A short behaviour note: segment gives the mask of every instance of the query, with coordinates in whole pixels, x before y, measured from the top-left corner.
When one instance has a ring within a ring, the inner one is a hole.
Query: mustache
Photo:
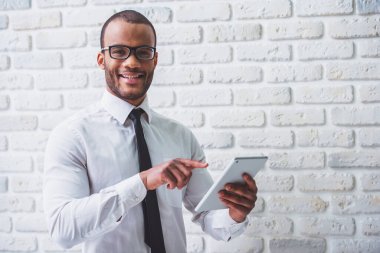
[[[145,74],[145,71],[143,69],[137,68],[132,68],[126,67],[128,68],[123,68],[122,70],[118,70],[118,73],[123,73],[127,72],[136,73],[141,73]]]

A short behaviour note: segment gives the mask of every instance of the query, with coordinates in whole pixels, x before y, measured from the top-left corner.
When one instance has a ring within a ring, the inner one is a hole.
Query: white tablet
[[[265,165],[266,160],[267,162],[267,157],[238,157],[233,159],[216,182],[212,185],[208,191],[196,207],[194,211],[199,212],[220,209],[225,209],[226,207],[219,199],[218,192],[223,189],[226,183],[231,183],[244,182],[242,176],[244,172],[249,173],[253,178]]]

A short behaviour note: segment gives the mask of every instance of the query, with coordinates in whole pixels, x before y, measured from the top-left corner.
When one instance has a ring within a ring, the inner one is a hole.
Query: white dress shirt
[[[44,198],[44,208],[50,234],[54,240],[64,248],[68,248],[83,242],[83,253],[129,253],[150,252],[150,248],[144,243],[144,223],[141,203],[147,191],[139,175],[139,168],[134,126],[128,116],[134,106],[105,91],[102,100],[98,103],[84,109],[63,122],[52,131],[45,153]],[[181,190],[176,189],[170,190],[164,185],[156,189],[164,238],[167,253],[177,253],[186,252],[186,237],[182,211],[182,203],[193,215],[193,221],[199,224],[206,233],[219,240],[228,240],[242,233],[248,222],[237,223],[229,217],[228,209],[201,213],[197,213],[193,210],[213,182],[207,169],[194,169],[191,179],[186,187]],[[183,158],[205,161],[204,154],[191,131],[177,122],[160,115],[149,108],[147,98],[140,106],[145,112],[141,118],[144,133],[153,166],[174,158]]]

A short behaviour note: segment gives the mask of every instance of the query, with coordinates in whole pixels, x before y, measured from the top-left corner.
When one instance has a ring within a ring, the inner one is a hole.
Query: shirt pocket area
[[[164,193],[165,199],[168,205],[179,208],[183,207],[182,206],[182,191],[186,188],[184,188],[181,190],[177,188],[171,189],[167,189],[166,187],[164,188],[165,194]]]

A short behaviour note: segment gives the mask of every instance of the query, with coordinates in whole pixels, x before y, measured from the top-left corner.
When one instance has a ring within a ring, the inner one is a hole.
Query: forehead
[[[107,46],[118,44],[132,46],[147,45],[154,46],[154,34],[152,29],[149,25],[141,24],[129,23],[120,19],[116,19],[108,24],[104,36],[104,45]]]

